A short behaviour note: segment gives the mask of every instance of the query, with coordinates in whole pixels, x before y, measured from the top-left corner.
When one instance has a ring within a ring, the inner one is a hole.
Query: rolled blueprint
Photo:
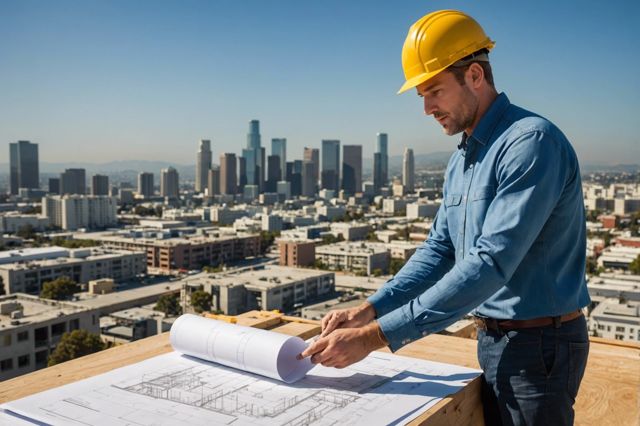
[[[313,366],[309,357],[298,361],[297,356],[308,346],[301,338],[264,330],[233,324],[189,314],[185,314],[179,317],[172,326],[170,333],[170,340],[173,347],[177,352],[205,360],[279,380],[288,383],[292,383],[302,378]]]

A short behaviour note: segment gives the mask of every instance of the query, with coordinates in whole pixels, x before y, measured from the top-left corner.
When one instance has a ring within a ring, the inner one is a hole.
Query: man
[[[573,423],[573,404],[583,375],[588,353],[588,334],[581,308],[590,303],[585,281],[585,223],[580,174],[576,155],[566,137],[548,120],[511,104],[505,93],[497,94],[487,53],[495,46],[475,20],[459,11],[439,11],[424,16],[411,27],[401,54],[406,81],[399,92],[414,88],[423,99],[425,115],[433,115],[448,136],[463,132],[461,140],[447,167],[443,200],[428,238],[397,275],[358,308],[330,312],[322,321],[322,336],[300,355],[311,356],[314,363],[341,368],[363,359],[370,352],[387,344],[394,351],[414,340],[439,331],[471,311],[478,327],[478,359],[485,376],[485,416],[488,424],[556,425]]]

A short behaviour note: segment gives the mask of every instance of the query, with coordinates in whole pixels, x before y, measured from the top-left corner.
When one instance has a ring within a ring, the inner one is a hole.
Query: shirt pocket
[[[449,207],[456,206],[460,205],[462,199],[462,195],[460,194],[453,194],[447,196],[445,202],[446,207]]]
[[[492,199],[495,195],[495,187],[493,186],[483,186],[476,188],[473,193],[472,200],[473,201],[477,201],[481,200]]]

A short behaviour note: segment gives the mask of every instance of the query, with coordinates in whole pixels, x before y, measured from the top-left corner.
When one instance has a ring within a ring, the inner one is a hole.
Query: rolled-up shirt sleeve
[[[432,286],[450,270],[454,263],[454,249],[449,235],[445,203],[442,203],[439,209],[427,239],[416,251],[396,275],[388,281],[375,293],[367,299],[373,306],[379,319],[397,308],[407,303]]]
[[[475,308],[508,282],[534,242],[560,199],[567,177],[572,173],[564,168],[568,152],[549,135],[540,130],[532,130],[521,135],[510,144],[496,165],[498,184],[495,197],[488,208],[479,238],[469,252],[435,283],[424,282],[437,275],[438,268],[453,261],[440,250],[446,246],[449,255],[451,247],[441,241],[431,245],[426,242],[415,261],[411,260],[393,280],[370,299],[378,315],[378,323],[393,351],[418,338],[442,330]],[[387,297],[404,301],[401,305],[394,307],[392,302],[386,302]],[[440,211],[438,221],[442,220]]]

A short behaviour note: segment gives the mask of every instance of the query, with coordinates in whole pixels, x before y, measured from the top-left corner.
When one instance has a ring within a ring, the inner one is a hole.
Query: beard
[[[433,114],[436,119],[443,116],[446,116],[446,121],[440,123],[444,133],[450,136],[457,134],[469,128],[474,124],[479,106],[479,102],[477,98],[469,88],[465,85],[462,86],[462,92],[460,101],[457,105],[455,110],[448,112],[438,112]]]

